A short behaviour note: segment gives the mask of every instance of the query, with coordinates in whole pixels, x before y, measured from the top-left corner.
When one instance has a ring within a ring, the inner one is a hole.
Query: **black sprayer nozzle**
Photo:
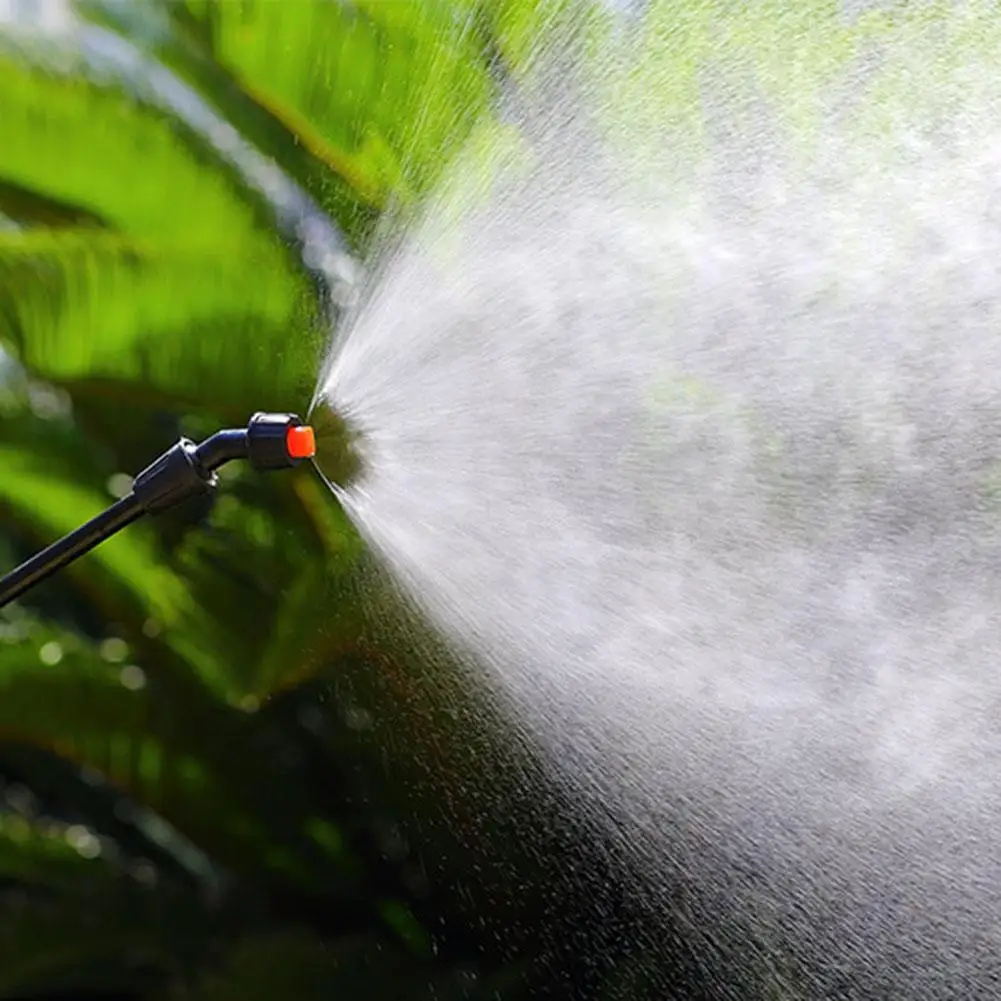
[[[0,579],[0,608],[143,515],[160,513],[192,497],[210,492],[217,484],[215,469],[232,459],[249,459],[254,468],[261,471],[293,467],[315,455],[314,431],[293,414],[256,413],[245,428],[218,431],[198,446],[184,437],[135,477],[131,492],[104,512],[36,555]]]
[[[286,468],[297,465],[305,456],[311,458],[315,451],[312,441],[311,429],[303,427],[299,417],[291,414],[256,413],[249,422],[247,432],[250,461],[254,469],[262,471]]]

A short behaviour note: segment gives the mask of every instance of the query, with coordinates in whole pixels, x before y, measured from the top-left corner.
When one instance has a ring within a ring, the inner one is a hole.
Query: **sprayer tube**
[[[247,429],[228,429],[217,432],[197,446],[194,453],[195,461],[206,476],[223,464],[234,459],[245,459],[249,457],[250,445]]]
[[[0,580],[0,607],[4,606],[34,586],[140,517],[144,512],[137,498],[130,493],[100,514],[69,534],[29,559]]]
[[[315,445],[312,428],[304,427],[296,414],[259,412],[253,415],[246,429],[227,429],[218,432],[199,445],[183,437],[134,478],[131,492],[104,512],[36,555],[0,579],[0,609],[35,585],[145,514],[156,515],[194,497],[210,493],[218,485],[214,470],[232,459],[249,459],[255,470],[269,470],[291,468],[314,455]]]

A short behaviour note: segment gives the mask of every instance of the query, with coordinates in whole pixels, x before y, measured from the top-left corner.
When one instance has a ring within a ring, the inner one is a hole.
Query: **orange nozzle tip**
[[[296,459],[306,459],[314,457],[316,452],[315,436],[313,428],[307,425],[300,425],[288,429],[286,437],[287,450],[290,457]]]

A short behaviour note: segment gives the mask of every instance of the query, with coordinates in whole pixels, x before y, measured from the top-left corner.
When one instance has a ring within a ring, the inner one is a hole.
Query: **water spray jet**
[[[211,493],[219,483],[215,471],[227,462],[238,459],[248,460],[256,471],[291,469],[315,457],[317,450],[315,430],[293,413],[258,413],[252,416],[246,428],[220,430],[198,445],[183,437],[135,477],[130,492],[103,512],[26,561],[0,579],[0,609],[142,516],[159,514],[191,498]]]
[[[519,135],[529,153],[513,164],[506,140],[458,165],[417,221],[391,245],[339,341],[316,396],[366,431],[364,480],[343,505],[402,591],[465,661],[452,688],[416,676],[405,712],[422,723],[440,706],[488,704],[539,758],[567,801],[567,824],[593,823],[623,861],[622,896],[643,915],[657,990],[625,997],[917,999],[943,1001],[998,997],[1001,944],[1001,746],[1000,511],[1001,391],[998,85],[987,63],[952,80],[956,131],[930,130],[925,109],[939,109],[947,81],[924,85],[925,66],[953,64],[930,34],[920,61],[910,54],[921,25],[895,39],[907,69],[893,115],[863,101],[871,80],[868,58],[849,68],[807,146],[763,88],[808,33],[796,28],[762,69],[762,92],[744,86],[744,53],[704,54],[711,26],[693,32],[691,62],[708,62],[690,100],[708,119],[697,143],[660,124],[643,147],[595,126],[603,95],[556,84]],[[488,829],[504,828],[511,810],[493,791],[491,749],[457,775]],[[444,721],[424,739],[431,773],[448,739],[462,746],[475,726]],[[644,118],[658,86],[649,85],[622,116]],[[664,3],[671,51],[686,30]],[[713,5],[723,30],[745,5]],[[743,37],[771,35],[771,15]],[[592,879],[581,864],[567,882]]]
[[[351,421],[341,413],[321,402],[310,413],[309,417],[315,436],[315,448],[314,465],[330,488],[337,493],[349,488],[360,479],[363,466],[362,455],[363,443],[361,434]]]

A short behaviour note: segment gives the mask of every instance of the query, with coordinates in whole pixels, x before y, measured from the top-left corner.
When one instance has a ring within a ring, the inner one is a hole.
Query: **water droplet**
[[[128,653],[128,646],[125,641],[117,637],[108,637],[100,644],[99,651],[102,658],[112,663],[119,663],[125,660]]]
[[[16,644],[24,640],[27,636],[27,628],[21,623],[2,623],[0,626],[0,642],[11,644]]]
[[[49,641],[42,646],[39,651],[39,658],[44,665],[51,666],[55,666],[63,659],[63,647],[58,641]]]
[[[101,845],[97,837],[87,828],[82,825],[72,825],[66,829],[65,836],[67,843],[83,857],[89,859],[95,858],[101,854]]]
[[[34,813],[36,806],[36,799],[32,792],[25,786],[19,783],[13,783],[4,788],[4,798],[9,806],[18,813],[27,814]]]
[[[133,480],[130,476],[124,473],[115,473],[107,480],[106,487],[108,493],[117,498],[122,498],[129,494],[132,488]]]
[[[139,667],[135,665],[127,665],[120,671],[120,680],[123,686],[131,691],[138,691],[144,688],[146,684],[146,676],[144,671]]]
[[[343,715],[345,723],[350,729],[358,731],[366,730],[372,726],[372,715],[366,710],[352,707],[345,709]]]
[[[156,867],[150,862],[146,860],[140,860],[132,867],[132,876],[141,884],[148,887],[152,887],[156,884],[158,875]]]

